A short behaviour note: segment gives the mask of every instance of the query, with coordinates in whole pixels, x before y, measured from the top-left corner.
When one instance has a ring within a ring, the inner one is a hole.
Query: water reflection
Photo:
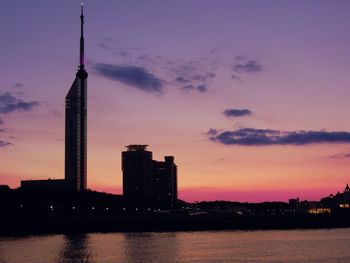
[[[311,262],[324,263],[350,262],[350,252],[349,248],[350,238],[350,228],[345,229],[319,230],[262,231],[225,231],[162,233],[96,233],[76,235],[57,235],[31,236],[27,238],[16,238],[0,237],[0,262],[13,263],[45,263],[49,262],[60,263],[119,263],[139,263],[159,262],[174,263],[188,263],[199,262],[203,263],[222,262],[254,262],[259,263],[266,262],[298,262],[307,263]]]
[[[158,262],[177,262],[178,256],[178,244],[176,236],[176,233],[125,233],[124,236],[123,248],[124,252],[124,262],[155,262],[158,260],[162,260]]]
[[[57,255],[56,263],[92,263],[91,254],[91,250],[89,242],[89,238],[87,234],[78,234],[74,235],[67,235],[63,237],[64,239],[63,246],[61,250]]]
[[[144,263],[151,262],[179,262],[178,249],[178,241],[175,233],[111,233],[107,234],[86,234],[61,236],[63,240],[60,250],[56,255],[55,263],[82,263],[105,262],[129,262],[136,263],[140,262]]]

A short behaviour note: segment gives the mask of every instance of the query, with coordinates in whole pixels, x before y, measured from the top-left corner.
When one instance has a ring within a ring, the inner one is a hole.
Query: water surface
[[[191,232],[135,233],[97,233],[73,235],[48,235],[17,237],[0,237],[0,262],[13,263],[46,263],[53,262],[57,263],[80,262],[89,263],[146,262],[246,262],[350,262],[350,228],[345,229],[320,230],[252,231],[225,231]]]

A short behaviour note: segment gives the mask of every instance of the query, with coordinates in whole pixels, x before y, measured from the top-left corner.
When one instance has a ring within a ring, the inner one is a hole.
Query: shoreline
[[[104,217],[63,217],[41,218],[22,219],[18,218],[0,219],[0,236],[40,234],[72,234],[102,232],[166,232],[189,231],[241,230],[281,230],[304,229],[319,229],[342,228],[350,227],[350,215],[291,215],[285,216],[277,215],[275,216],[126,216]]]

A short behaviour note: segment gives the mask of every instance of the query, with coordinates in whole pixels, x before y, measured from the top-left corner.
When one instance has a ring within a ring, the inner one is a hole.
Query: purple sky
[[[166,155],[174,155],[179,168],[180,197],[187,200],[210,199],[228,199],[244,201],[275,200],[287,200],[288,196],[315,199],[340,190],[350,177],[350,124],[349,120],[350,74],[350,1],[165,1],[85,1],[85,36],[88,77],[88,187],[94,189],[120,193],[121,184],[120,153],[127,144],[149,144],[157,160]],[[38,178],[64,178],[64,98],[73,80],[78,63],[80,1],[30,1],[2,0],[0,6],[1,57],[0,65],[0,183],[17,187],[21,179]]]

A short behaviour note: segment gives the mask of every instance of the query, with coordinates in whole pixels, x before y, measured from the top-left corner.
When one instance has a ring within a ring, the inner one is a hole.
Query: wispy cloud
[[[10,93],[6,92],[0,95],[0,113],[5,114],[18,111],[29,111],[39,105],[39,101],[32,101],[26,102],[18,98],[17,98]]]
[[[0,140],[0,148],[3,148],[13,145],[12,143],[5,141]]]
[[[203,84],[195,86],[190,84],[190,85],[183,86],[182,89],[185,90],[195,90],[201,92],[207,92],[208,90],[207,86]]]
[[[117,57],[118,65],[132,65],[135,67],[143,68],[150,72],[167,83],[167,86],[172,86],[180,91],[189,90],[198,94],[203,94],[209,91],[215,91],[214,81],[223,74],[228,74],[227,77],[239,82],[250,73],[255,73],[262,72],[264,68],[263,64],[253,57],[246,55],[242,55],[236,56],[232,61],[232,57],[223,57],[218,51],[217,47],[201,54],[195,57],[183,59],[183,58],[170,57],[155,54],[143,48],[136,46],[131,43],[120,42],[111,37],[107,37],[100,40],[97,44],[99,48],[105,52],[109,53],[110,57]],[[132,85],[143,90],[142,86]],[[104,75],[110,75],[110,72],[105,72]],[[146,89],[149,91],[154,92],[154,89]]]
[[[212,72],[210,68],[198,62],[189,60],[190,61],[172,61],[171,66],[169,73],[175,75],[174,84],[183,90],[188,90],[197,91],[201,93],[207,92],[214,79],[216,78],[216,73]]]
[[[179,76],[175,78],[175,82],[182,83],[180,84],[185,84],[189,82],[190,82],[190,80],[185,78],[181,76]]]
[[[223,111],[223,114],[228,117],[239,117],[248,116],[252,114],[252,112],[250,110],[246,109],[225,109],[227,110]]]
[[[22,83],[17,82],[17,84],[16,82],[13,86],[16,88],[20,88],[24,86]]]
[[[345,153],[341,153],[335,154],[330,156],[331,159],[337,159],[350,158],[350,152],[343,152]]]
[[[105,37],[100,40],[97,44],[98,47],[104,50],[109,51],[111,55],[114,55],[124,57],[128,55],[132,51],[139,50],[137,51],[142,51],[143,49],[141,48],[132,46],[128,43],[120,41],[118,41],[111,37]]]
[[[262,71],[263,70],[263,66],[258,62],[255,60],[249,60],[245,62],[238,62],[234,64],[232,68],[234,72],[239,73],[257,73]]]
[[[236,75],[232,75],[231,78],[232,79],[239,81],[241,81],[241,78],[240,77]]]
[[[226,145],[260,146],[277,145],[304,145],[326,143],[350,143],[350,132],[340,131],[335,131],[331,132],[325,131],[284,131],[265,129],[243,128],[237,130],[220,132],[215,129],[210,129],[207,133],[209,136],[210,140]]]
[[[120,82],[134,87],[140,90],[147,92],[154,93],[159,93],[157,94],[163,93],[163,89],[165,82],[161,79],[157,77],[153,74],[143,67],[128,65],[118,65],[99,63],[94,65],[95,71],[100,75],[110,79],[115,80]]]
[[[195,59],[183,59],[171,58],[164,56],[153,54],[142,48],[134,46],[134,45],[117,41],[112,38],[103,38],[98,44],[99,47],[114,56],[114,55],[118,57],[118,62],[122,65],[132,65],[136,67],[147,69],[148,72],[152,72],[152,74],[158,76],[157,78],[167,83],[167,85],[174,86],[179,90],[185,90],[187,85],[187,90],[197,91],[199,93],[203,93],[209,89],[213,80],[216,76],[216,72],[209,61],[203,61],[202,57]]]

